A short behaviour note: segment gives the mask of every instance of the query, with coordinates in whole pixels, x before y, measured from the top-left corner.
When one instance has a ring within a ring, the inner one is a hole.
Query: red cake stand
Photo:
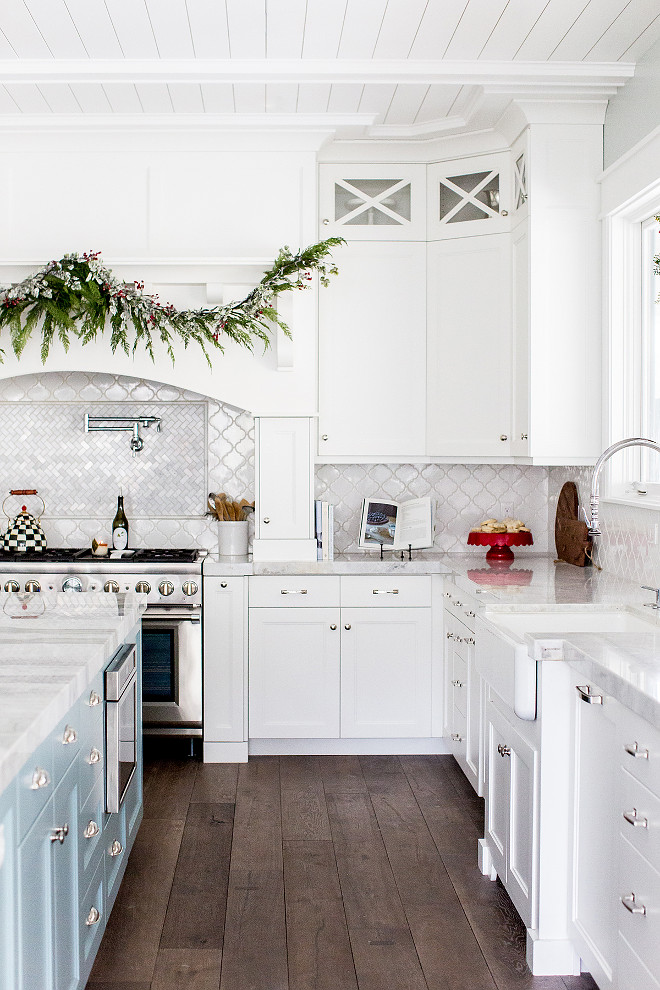
[[[528,532],[508,533],[487,533],[471,531],[468,536],[467,545],[491,546],[486,556],[487,561],[511,562],[514,558],[514,554],[510,547],[515,546],[525,546],[533,544],[532,534]]]

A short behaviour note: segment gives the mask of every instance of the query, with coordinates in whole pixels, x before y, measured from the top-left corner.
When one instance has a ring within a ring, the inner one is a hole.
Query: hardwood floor
[[[525,964],[525,931],[502,885],[481,877],[476,864],[476,845],[484,810],[451,756],[355,757],[258,757],[243,765],[210,765],[172,756],[145,761],[145,816],[88,985],[88,990],[596,990],[591,977],[532,977]]]

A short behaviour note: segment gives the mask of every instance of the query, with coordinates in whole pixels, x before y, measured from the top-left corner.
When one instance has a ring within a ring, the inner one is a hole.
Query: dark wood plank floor
[[[89,990],[596,990],[591,977],[532,977],[525,965],[525,931],[502,886],[482,877],[477,868],[477,839],[482,833],[483,808],[451,756],[354,757],[259,757],[244,765],[209,765],[170,753],[167,759],[147,759],[145,766],[145,814],[121,889],[88,984]]]

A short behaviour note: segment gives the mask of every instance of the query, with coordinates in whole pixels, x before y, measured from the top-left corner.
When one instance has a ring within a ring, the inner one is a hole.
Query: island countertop
[[[104,594],[43,593],[24,595],[2,592],[0,596],[0,793],[9,784],[31,753],[44,741],[134,628],[146,606],[146,596],[131,594],[122,597]]]

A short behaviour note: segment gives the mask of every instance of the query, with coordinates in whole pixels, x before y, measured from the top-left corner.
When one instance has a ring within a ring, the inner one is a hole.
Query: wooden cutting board
[[[566,482],[563,486],[558,500],[555,524],[555,540],[558,559],[577,566],[583,566],[591,564],[591,542],[588,532],[587,524],[579,519],[578,513],[579,503],[576,485],[572,482]]]

